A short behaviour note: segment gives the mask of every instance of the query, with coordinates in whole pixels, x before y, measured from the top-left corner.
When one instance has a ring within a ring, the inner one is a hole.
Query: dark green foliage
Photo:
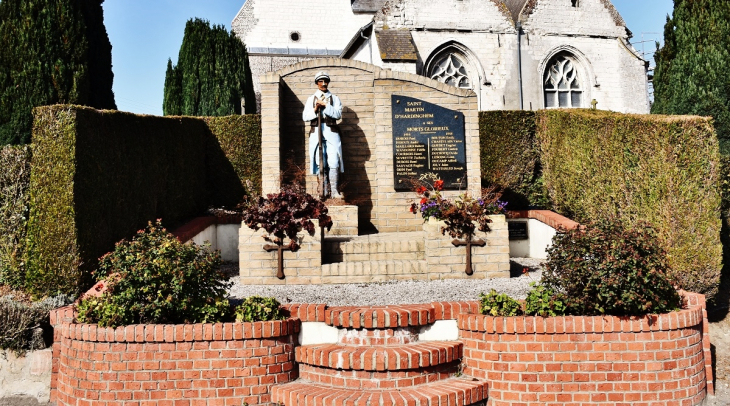
[[[205,146],[211,136],[203,121],[189,118],[171,119],[117,112],[102,112],[81,107],[55,106],[36,109],[36,127],[31,178],[31,205],[28,229],[28,289],[41,296],[57,292],[76,293],[90,286],[89,272],[94,269],[98,258],[112,249],[116,241],[131,236],[151,219],[162,218],[170,224],[176,224],[203,212],[208,204]]]
[[[0,349],[13,351],[20,356],[26,352],[46,348],[47,344],[44,338],[51,329],[49,317],[49,312],[56,308],[69,305],[74,299],[65,295],[61,295],[28,305],[13,300],[9,297],[0,297]]]
[[[244,300],[242,304],[236,307],[235,312],[235,318],[236,322],[252,322],[263,321],[284,320],[286,317],[283,312],[278,301],[274,298],[269,297],[251,296]]]
[[[209,118],[164,118],[117,112],[102,112],[74,106],[53,106],[35,109],[36,119],[31,180],[31,199],[28,229],[26,289],[40,296],[61,292],[77,294],[91,285],[90,273],[96,266],[99,257],[113,249],[115,242],[130,237],[151,219],[162,218],[168,224],[177,225],[201,213],[209,206],[236,205],[246,194],[243,185],[247,179],[260,190],[261,179],[260,144],[260,117],[256,115]]]
[[[525,300],[525,314],[535,316],[548,317],[561,316],[566,314],[565,297],[561,294],[556,293],[551,289],[541,284],[537,284],[531,283],[532,289],[529,291]]]
[[[15,147],[11,145],[0,149],[0,284],[5,284],[17,289],[24,285],[25,273],[25,266],[23,259],[25,250],[26,228],[29,205],[29,192],[31,151],[29,146]]]
[[[481,314],[495,316],[502,316],[506,317],[511,316],[519,316],[523,314],[522,307],[520,303],[506,294],[498,294],[493,288],[488,294],[480,293],[480,310]]]
[[[648,224],[638,224],[633,228],[625,228],[617,221],[601,220],[587,225],[584,230],[579,229],[557,233],[548,252],[548,257],[542,277],[542,285],[562,295],[568,312],[577,315],[638,315],[664,313],[678,309],[681,305],[681,299],[669,278],[671,274],[664,251],[659,246],[656,233]]]
[[[171,324],[217,322],[225,319],[229,314],[230,306],[226,296],[230,284],[219,270],[221,260],[218,251],[211,252],[205,247],[200,247],[194,244],[183,244],[174,236],[166,231],[158,220],[155,224],[150,223],[145,230],[140,230],[131,242],[123,241],[118,243],[114,251],[102,257],[95,276],[107,282],[106,291],[101,296],[84,299],[78,306],[78,321],[82,323],[97,323],[103,327],[113,327],[134,324]]]
[[[212,175],[209,179],[209,186],[213,193],[212,203],[217,206],[234,206],[241,202],[244,193],[255,196],[261,194],[261,116],[256,114],[239,116],[213,117],[203,118],[216,141],[209,150],[208,173]],[[248,180],[251,185],[251,191],[245,186]],[[235,187],[237,183],[241,185],[239,188]],[[220,156],[221,150],[224,156]]]
[[[706,119],[694,117],[639,116],[587,110],[567,111],[546,110],[538,112],[538,130],[545,181],[556,211],[582,222],[616,218],[628,227],[647,221],[657,233],[660,246],[667,252],[671,277],[683,289],[704,294],[712,298],[717,290],[722,258],[720,208],[720,158],[717,140],[711,123]]]
[[[724,153],[730,153],[730,77],[727,73],[727,68],[730,64],[730,6],[726,0],[675,0],[673,15],[667,18],[664,33],[665,45],[655,53],[656,67],[654,81],[654,102],[651,113],[668,114],[689,114],[713,117]]]
[[[0,4],[0,145],[30,143],[33,119],[32,107],[59,103],[71,103],[110,109],[116,108],[112,92],[111,47],[103,23],[102,0],[3,0]]]
[[[495,187],[502,192],[502,200],[509,202],[508,209],[514,210],[525,209],[532,207],[549,208],[550,204],[542,179],[539,149],[536,137],[535,111],[481,111],[479,115],[481,171],[483,187]]]
[[[244,45],[233,32],[229,33],[223,26],[215,25],[211,27],[208,21],[195,18],[187,22],[183,40],[178,57],[178,63],[173,67],[169,59],[165,83],[165,91],[163,107],[164,115],[208,116],[222,116],[241,114],[241,100],[245,99],[246,113],[255,113],[256,105],[247,53]]]

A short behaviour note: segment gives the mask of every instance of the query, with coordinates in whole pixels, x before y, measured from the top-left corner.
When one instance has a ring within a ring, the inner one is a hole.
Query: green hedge
[[[208,121],[199,118],[142,116],[114,111],[102,111],[76,106],[52,106],[36,108],[33,139],[34,151],[31,178],[31,201],[28,227],[27,270],[27,288],[40,296],[57,292],[76,293],[90,285],[89,273],[96,267],[98,258],[113,249],[115,243],[124,238],[129,238],[151,220],[161,218],[167,226],[171,227],[203,212],[209,205],[236,204],[244,195],[243,180],[237,177],[236,166],[248,162],[242,157],[250,153],[254,142],[235,142],[236,137],[260,138],[260,133],[243,133],[258,129],[256,118],[225,117]],[[254,122],[239,129],[236,124]]]
[[[517,210],[532,207],[548,208],[550,204],[543,184],[539,156],[539,149],[536,139],[536,117],[534,111],[481,111],[479,115],[481,169],[482,186],[487,188],[494,187],[503,192],[503,200],[509,202],[509,209]]]
[[[556,210],[581,222],[615,216],[630,226],[646,220],[656,229],[662,246],[666,250],[673,275],[683,289],[706,294],[711,299],[717,291],[722,259],[720,204],[720,156],[717,138],[711,122],[708,118],[683,116],[632,115],[586,110],[544,110],[537,113],[537,129],[544,176],[551,200]]]
[[[0,284],[6,284],[15,288],[22,287],[25,277],[24,257],[29,198],[28,190],[30,175],[30,163],[31,151],[29,146],[18,147],[8,146],[0,149]]]
[[[241,116],[207,117],[203,119],[217,142],[213,142],[208,150],[208,157],[215,157],[219,159],[209,159],[208,173],[211,174],[209,182],[214,194],[213,201],[216,206],[233,206],[239,204],[248,180],[251,184],[253,190],[247,192],[253,195],[258,195],[261,191],[261,116],[257,114],[250,114]],[[242,188],[231,188],[230,184],[235,184],[237,178]]]

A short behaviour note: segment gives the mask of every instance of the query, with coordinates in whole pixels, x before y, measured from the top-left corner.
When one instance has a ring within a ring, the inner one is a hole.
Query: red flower
[[[444,181],[442,180],[438,179],[440,180],[436,180],[433,185],[436,190],[442,190]]]
[[[417,208],[415,204],[412,204],[410,207],[410,212],[415,214],[417,212]]]
[[[417,193],[419,194],[423,194],[427,191],[426,187],[422,186],[419,186],[417,189]]]
[[[426,198],[422,198],[420,202],[421,205],[425,204],[427,201],[427,199]]]

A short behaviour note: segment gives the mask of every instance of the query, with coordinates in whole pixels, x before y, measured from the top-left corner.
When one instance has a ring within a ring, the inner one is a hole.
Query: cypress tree
[[[687,114],[711,116],[715,119],[715,125],[723,152],[730,153],[730,76],[726,71],[730,63],[730,3],[725,0],[675,0],[673,15],[667,18],[664,33],[665,44],[655,54],[656,66],[654,81],[654,102],[651,113],[666,114]]]
[[[198,18],[187,21],[177,63],[174,67],[168,60],[163,108],[164,115],[219,116],[241,114],[241,99],[245,99],[247,113],[255,112],[255,99],[247,53],[244,45],[233,33],[229,33],[223,26],[218,25],[210,26],[209,22]]]
[[[30,142],[32,126],[32,107],[60,103],[82,104],[98,108],[116,108],[111,87],[111,45],[103,25],[102,0],[1,0],[0,5],[0,144],[21,144]]]

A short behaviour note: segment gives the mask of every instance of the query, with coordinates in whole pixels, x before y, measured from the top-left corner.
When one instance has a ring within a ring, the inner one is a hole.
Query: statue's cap
[[[330,80],[330,78],[327,72],[323,71],[319,71],[315,76],[314,81],[316,84],[320,79],[324,79],[329,82]]]

